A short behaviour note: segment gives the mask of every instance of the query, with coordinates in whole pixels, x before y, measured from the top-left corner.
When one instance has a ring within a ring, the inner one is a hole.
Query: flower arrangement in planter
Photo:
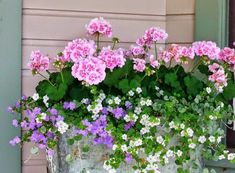
[[[129,49],[116,48],[119,42],[119,38],[112,38],[112,45],[101,47],[100,40],[104,37],[112,37],[112,26],[102,18],[94,18],[86,27],[87,34],[96,41],[80,38],[68,43],[63,52],[58,53],[58,56],[53,59],[43,55],[40,51],[33,51],[28,65],[34,75],[41,75],[45,80],[39,82],[36,88],[37,93],[29,97],[23,96],[13,107],[9,107],[9,112],[24,114],[24,119],[13,119],[13,126],[25,129],[25,133],[21,137],[16,137],[9,142],[12,146],[26,142],[33,142],[41,149],[45,149],[48,155],[52,157],[61,135],[70,129],[73,135],[67,142],[72,145],[84,137],[92,136],[94,145],[103,145],[112,150],[104,163],[104,168],[110,173],[114,173],[121,163],[132,164],[134,173],[161,173],[161,167],[172,161],[177,165],[177,173],[193,172],[197,165],[192,158],[192,154],[199,150],[202,158],[220,160],[226,159],[235,162],[235,153],[229,153],[222,143],[225,133],[222,126],[234,121],[234,114],[229,102],[235,95],[235,87],[232,74],[235,68],[235,50],[228,48],[220,49],[216,44],[210,41],[204,41],[194,42],[190,47],[186,47],[174,44],[165,50],[157,48],[157,42],[167,39],[168,35],[164,30],[154,27],[147,29],[142,37],[137,40],[135,45],[131,45]],[[56,71],[49,72],[49,63],[53,60],[53,65]],[[188,168],[187,164],[194,168]],[[72,152],[69,158],[73,157]]]

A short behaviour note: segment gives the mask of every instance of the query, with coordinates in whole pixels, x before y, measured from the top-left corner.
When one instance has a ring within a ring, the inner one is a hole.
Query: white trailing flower
[[[158,143],[163,145],[164,144],[164,140],[162,136],[157,136],[156,140]]]
[[[152,100],[148,99],[146,101],[146,106],[151,106],[152,104]]]
[[[177,150],[176,155],[179,157],[181,157],[183,153],[181,150]]]
[[[34,101],[37,101],[39,98],[39,94],[38,93],[34,93],[32,97]]]
[[[117,149],[117,145],[115,143],[112,147],[112,150],[116,151],[115,150]]]
[[[115,97],[114,100],[115,104],[119,105],[121,103],[121,99],[119,97]]]
[[[208,138],[211,143],[214,143],[216,140],[214,136],[211,136]]]
[[[212,88],[208,87],[207,86],[206,91],[209,95],[210,94],[212,90],[210,89]]]
[[[169,124],[170,129],[174,129],[175,128],[175,124],[172,120]]]
[[[181,130],[182,129],[186,128],[185,127],[185,126],[182,122],[180,125]]]
[[[235,153],[229,153],[228,156],[228,160],[234,160],[235,158]]]
[[[140,107],[136,107],[134,111],[136,114],[140,114],[142,111]]]
[[[46,106],[47,108],[49,106],[48,102],[49,98],[46,94],[44,97],[43,95],[43,102]]]
[[[220,160],[226,159],[225,158],[225,156],[223,155],[221,155],[217,158]]]
[[[191,128],[187,128],[187,130],[186,130],[189,137],[192,137],[194,133],[194,132]]]
[[[108,99],[107,103],[110,105],[113,104],[113,100],[112,99]]]
[[[122,137],[123,140],[127,140],[127,135],[125,134],[123,134]]]
[[[126,144],[122,145],[121,146],[121,150],[124,152],[126,152],[128,149]]]
[[[192,149],[194,149],[196,146],[196,144],[194,143],[190,143],[188,147]]]
[[[65,133],[68,129],[69,125],[68,127],[68,123],[67,125],[64,121],[61,120],[57,122],[56,125],[58,129],[58,130],[61,134]]]
[[[132,97],[133,95],[134,97],[134,93],[131,89],[128,93],[128,95]]]
[[[137,86],[136,91],[139,95],[142,91],[143,90],[139,87],[138,88]]]
[[[200,136],[198,139],[198,141],[202,144],[206,142],[206,137],[204,136]]]
[[[173,157],[174,157],[174,152],[172,150],[168,150],[166,153],[166,155],[168,158]]]

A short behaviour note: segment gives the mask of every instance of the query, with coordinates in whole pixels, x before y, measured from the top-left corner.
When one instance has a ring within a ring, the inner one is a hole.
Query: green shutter
[[[22,18],[21,9],[21,0],[0,0],[0,173],[21,173],[21,151],[19,147],[12,148],[9,144],[9,140],[13,137],[20,134],[20,130],[16,129],[11,126],[11,119],[14,118],[7,113],[7,106],[15,102],[20,97],[21,93],[21,16]]]
[[[226,46],[228,43],[228,24],[227,26],[228,20],[228,0],[196,0],[196,7],[195,28],[195,39],[198,40],[211,40],[217,42],[217,44],[221,47]]]

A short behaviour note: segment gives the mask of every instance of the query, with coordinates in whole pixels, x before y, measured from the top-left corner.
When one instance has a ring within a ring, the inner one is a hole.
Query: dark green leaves
[[[202,92],[203,88],[203,83],[195,77],[193,76],[188,76],[184,78],[184,81],[187,88],[186,89],[188,94],[192,96],[195,96],[200,93],[201,90]]]

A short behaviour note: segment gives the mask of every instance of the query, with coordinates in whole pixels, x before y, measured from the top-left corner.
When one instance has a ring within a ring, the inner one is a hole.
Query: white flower
[[[34,101],[37,101],[39,98],[39,94],[38,93],[34,93],[32,97]]]
[[[186,128],[185,127],[185,126],[182,122],[180,125],[181,130],[182,129]]]
[[[100,93],[98,97],[102,100],[104,100],[106,97],[107,96],[103,93]]]
[[[135,147],[136,145],[137,147],[142,145],[142,141],[143,140],[139,139],[135,141],[134,143]]]
[[[181,157],[183,153],[181,150],[177,150],[176,154],[177,154],[178,157]]]
[[[146,104],[145,100],[141,100],[140,103],[141,106],[144,106]]]
[[[109,105],[113,104],[113,100],[111,99],[109,99],[108,102]]]
[[[206,137],[204,136],[200,136],[198,139],[199,142],[203,144],[204,143],[206,142]]]
[[[217,158],[220,160],[226,159],[225,158],[225,156],[223,155],[221,155]]]
[[[175,124],[172,120],[169,124],[169,126],[171,129],[175,128]]]
[[[152,100],[148,99],[146,102],[147,107],[148,106],[151,106],[152,104]]]
[[[222,102],[220,102],[220,107],[223,108],[224,107],[224,103]]]
[[[220,143],[222,139],[222,137],[220,135],[217,139],[217,143]]]
[[[194,133],[194,132],[191,128],[187,128],[187,130],[186,130],[188,134],[189,137],[192,137]]]
[[[89,99],[87,98],[83,98],[81,101],[81,103],[85,104],[88,103]]]
[[[115,104],[119,105],[121,103],[121,99],[119,97],[115,97],[114,100]]]
[[[49,98],[46,94],[44,97],[43,95],[43,101],[46,107],[49,107],[49,103],[48,102]]]
[[[180,134],[182,138],[183,137],[185,136],[185,132],[183,131],[182,130]]]
[[[125,134],[123,134],[122,137],[123,140],[127,140],[127,135]]]
[[[211,89],[210,87],[207,87],[206,90],[208,94],[210,94],[212,90]]]
[[[139,95],[142,91],[143,90],[139,87],[138,88],[137,86],[136,91]]]
[[[131,97],[134,96],[134,93],[131,89],[128,93],[130,97],[131,95]]]
[[[140,114],[142,111],[140,107],[136,107],[134,111],[136,114]]]
[[[163,144],[164,142],[164,140],[162,136],[158,136],[156,139],[156,140],[159,144]]]
[[[149,132],[150,130],[150,128],[149,127],[145,127],[143,128],[142,128],[140,132],[141,134],[145,134]]]
[[[216,120],[218,118],[216,116],[210,115],[209,114],[209,119],[212,120]]]
[[[155,86],[155,90],[159,91],[157,90],[161,89],[157,86]]]
[[[194,149],[196,146],[196,144],[192,143],[190,143],[188,147],[192,149]]]
[[[235,153],[229,153],[228,156],[228,160],[232,160],[235,159]]]
[[[117,149],[117,145],[115,143],[112,148],[112,150],[116,150]]]
[[[208,138],[210,142],[214,143],[215,141],[215,137],[213,136],[211,136]]]
[[[162,91],[161,89],[159,92],[160,95],[163,95],[164,93],[163,89]]]
[[[166,153],[166,155],[169,159],[169,157],[174,157],[174,152],[172,150],[168,150]]]
[[[108,170],[112,169],[112,167],[106,163],[108,162],[106,160],[103,165],[103,168],[108,171]]]
[[[121,150],[124,152],[126,152],[128,149],[126,145],[127,144],[125,144],[121,146]]]
[[[58,129],[58,130],[61,134],[65,133],[68,129],[69,125],[68,127],[68,123],[67,125],[64,121],[61,120],[57,122],[56,125]]]

